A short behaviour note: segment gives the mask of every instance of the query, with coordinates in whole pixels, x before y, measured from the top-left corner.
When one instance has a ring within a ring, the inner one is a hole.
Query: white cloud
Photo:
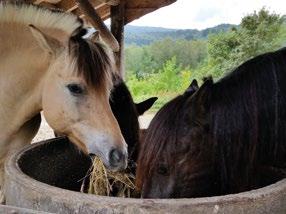
[[[172,28],[183,29],[192,29],[194,28],[201,29],[214,26],[223,23],[239,24],[242,17],[256,10],[256,11],[264,7],[268,8],[271,12],[275,12],[279,14],[286,14],[286,0],[178,0],[174,4],[160,9],[139,19],[134,21],[130,24],[134,25],[147,26],[152,26]]]

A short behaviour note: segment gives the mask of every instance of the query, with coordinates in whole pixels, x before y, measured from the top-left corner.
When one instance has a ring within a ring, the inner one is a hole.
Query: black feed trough
[[[48,141],[45,143],[35,147],[22,155],[18,160],[18,164],[21,169],[24,173],[37,180],[47,184],[61,188],[70,190],[79,191],[84,177],[86,177],[88,171],[92,165],[92,161],[90,157],[82,152],[71,143],[69,142],[67,138],[63,138],[61,137]]]

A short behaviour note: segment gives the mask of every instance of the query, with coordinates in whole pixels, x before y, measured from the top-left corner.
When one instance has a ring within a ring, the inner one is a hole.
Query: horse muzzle
[[[122,151],[118,149],[112,149],[109,154],[109,166],[108,168],[113,171],[121,171],[125,169],[126,169],[127,165],[127,159],[128,155],[126,151]]]
[[[103,162],[103,163],[107,169],[115,172],[117,171],[121,171],[127,168],[128,159],[127,146],[125,142],[123,143],[126,145],[120,147],[114,146],[109,147],[107,143],[108,142],[102,143],[106,145],[104,146],[100,146],[95,144],[91,144],[93,145],[87,147],[88,153],[91,154],[98,156]]]

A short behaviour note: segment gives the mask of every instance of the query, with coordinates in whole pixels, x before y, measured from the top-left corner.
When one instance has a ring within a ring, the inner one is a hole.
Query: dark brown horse
[[[139,143],[139,126],[138,117],[151,108],[154,103],[157,99],[157,97],[152,97],[143,101],[139,103],[135,103],[132,97],[128,88],[124,82],[120,77],[113,76],[113,83],[114,85],[110,97],[109,102],[113,113],[118,123],[121,130],[123,136],[128,146],[128,156],[130,160],[136,161],[137,157],[137,151]]]
[[[206,80],[202,86],[194,94],[186,93],[172,100],[161,109],[154,118],[151,123],[139,154],[137,173],[137,185],[142,191],[142,197],[161,198],[196,197],[219,195],[235,193],[263,186],[276,181],[285,176],[286,158],[286,49],[282,49],[275,52],[263,54],[244,63],[227,76],[215,83],[210,79]]]

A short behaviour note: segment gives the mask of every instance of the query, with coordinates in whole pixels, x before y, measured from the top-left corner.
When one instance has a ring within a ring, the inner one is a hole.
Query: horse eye
[[[160,164],[157,169],[157,173],[161,175],[169,175],[169,170],[167,166],[168,165],[162,164]]]
[[[75,95],[79,95],[83,94],[84,90],[83,89],[80,85],[76,84],[72,83],[74,84],[68,84],[67,87],[71,93]]]

